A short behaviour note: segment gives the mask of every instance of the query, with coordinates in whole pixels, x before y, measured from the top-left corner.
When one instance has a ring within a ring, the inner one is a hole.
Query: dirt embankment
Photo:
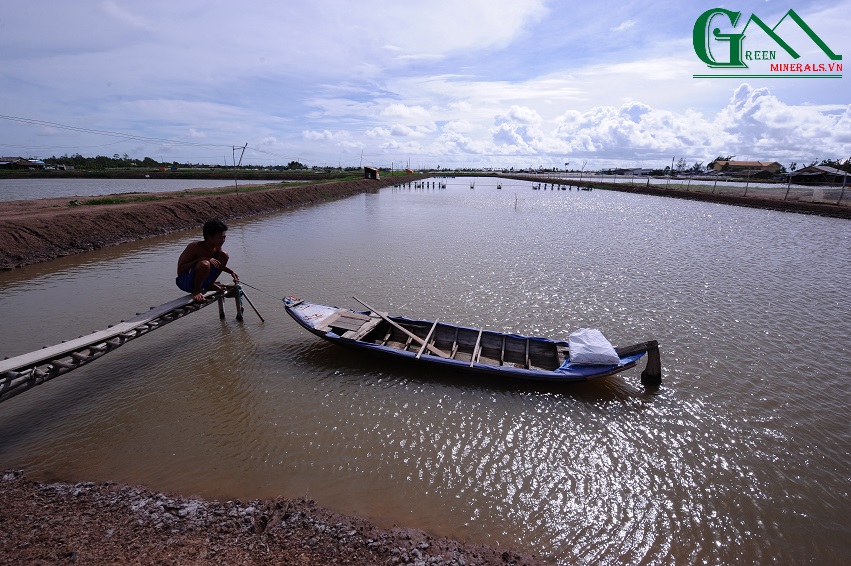
[[[545,562],[536,556],[430,536],[420,530],[399,528],[381,529],[366,520],[337,514],[315,505],[314,501],[279,499],[219,502],[153,492],[141,487],[104,483],[38,483],[27,480],[20,472],[0,472],[0,564],[142,564],[315,565],[346,564],[360,566],[411,564],[454,566],[469,565],[537,565]]]
[[[107,204],[72,206],[68,198],[8,202],[0,203],[0,269],[9,269],[86,251],[182,230],[197,228],[210,218],[233,219],[294,208],[345,197],[374,190],[400,182],[399,177],[376,180],[339,181],[303,186],[269,185],[269,190],[258,190],[254,186],[248,192],[208,194],[190,191],[171,193],[152,193],[144,196],[158,198],[153,200]],[[139,194],[127,195],[112,195],[117,199],[140,198]],[[413,181],[420,176],[405,176],[405,181]],[[82,203],[91,199],[81,198]]]

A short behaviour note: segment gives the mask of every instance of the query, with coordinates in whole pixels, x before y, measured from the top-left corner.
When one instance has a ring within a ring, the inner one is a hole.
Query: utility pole
[[[675,155],[673,158],[672,156],[672,161],[671,166],[669,172],[668,179],[666,184],[666,188],[669,186],[671,178],[672,178],[674,165]]]
[[[238,164],[236,164],[235,154],[235,150],[239,148],[239,146],[232,146],[233,159],[235,168],[234,172],[235,188],[235,192],[238,193],[238,185],[237,178]],[[239,162],[240,165],[246,148],[247,148],[247,141],[244,146],[241,146],[241,149],[242,150]]]

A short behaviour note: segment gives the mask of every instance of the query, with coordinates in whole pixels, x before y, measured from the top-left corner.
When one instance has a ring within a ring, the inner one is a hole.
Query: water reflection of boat
[[[640,378],[645,385],[658,385],[662,379],[658,343],[654,340],[614,349],[620,358],[620,363],[613,365],[588,365],[571,363],[568,342],[466,327],[442,322],[410,319],[380,312],[360,301],[369,311],[359,311],[310,303],[290,297],[284,300],[287,312],[300,325],[312,333],[332,343],[362,351],[480,374],[496,375],[534,381],[567,382],[585,381],[605,377],[633,367],[647,353],[647,365]]]

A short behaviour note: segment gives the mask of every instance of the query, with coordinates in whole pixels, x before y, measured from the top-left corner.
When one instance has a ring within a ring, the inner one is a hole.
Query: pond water
[[[19,179],[0,179],[0,201],[29,200],[62,197],[91,196],[145,192],[155,193],[177,191],[199,188],[235,187],[235,180],[187,179],[102,179],[23,178]],[[268,184],[276,181],[237,180],[237,185]]]
[[[479,178],[471,191],[469,179],[442,179],[447,189],[388,188],[328,204],[232,223],[225,246],[241,279],[265,292],[246,290],[267,322],[247,310],[243,324],[209,307],[140,338],[94,363],[0,404],[0,469],[20,468],[36,479],[116,481],[214,498],[309,497],[332,509],[475,542],[519,547],[565,563],[842,563],[851,552],[851,522],[847,517],[851,471],[849,451],[851,224],[844,220],[606,191],[531,191],[532,183]],[[578,327],[599,328],[616,345],[657,338],[661,345],[664,385],[655,393],[641,388],[639,367],[602,381],[570,386],[538,386],[422,369],[352,353],[316,339],[289,319],[277,297],[291,294],[320,303],[359,308],[352,295],[391,313],[535,335],[564,337]],[[171,235],[0,273],[1,355],[16,355],[99,329],[181,295],[173,283],[176,256],[198,234]]]

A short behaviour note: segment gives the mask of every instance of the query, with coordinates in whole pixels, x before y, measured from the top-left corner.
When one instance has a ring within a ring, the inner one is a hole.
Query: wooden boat
[[[442,322],[410,319],[381,312],[355,298],[369,310],[359,311],[316,304],[289,297],[284,299],[286,311],[299,324],[312,333],[332,343],[351,348],[474,373],[495,375],[534,381],[565,382],[585,381],[606,377],[633,367],[647,353],[647,365],[641,376],[642,383],[648,386],[658,386],[661,381],[661,367],[658,344],[655,340],[615,349],[621,361],[616,365],[577,365],[570,361],[568,342],[466,327]]]

